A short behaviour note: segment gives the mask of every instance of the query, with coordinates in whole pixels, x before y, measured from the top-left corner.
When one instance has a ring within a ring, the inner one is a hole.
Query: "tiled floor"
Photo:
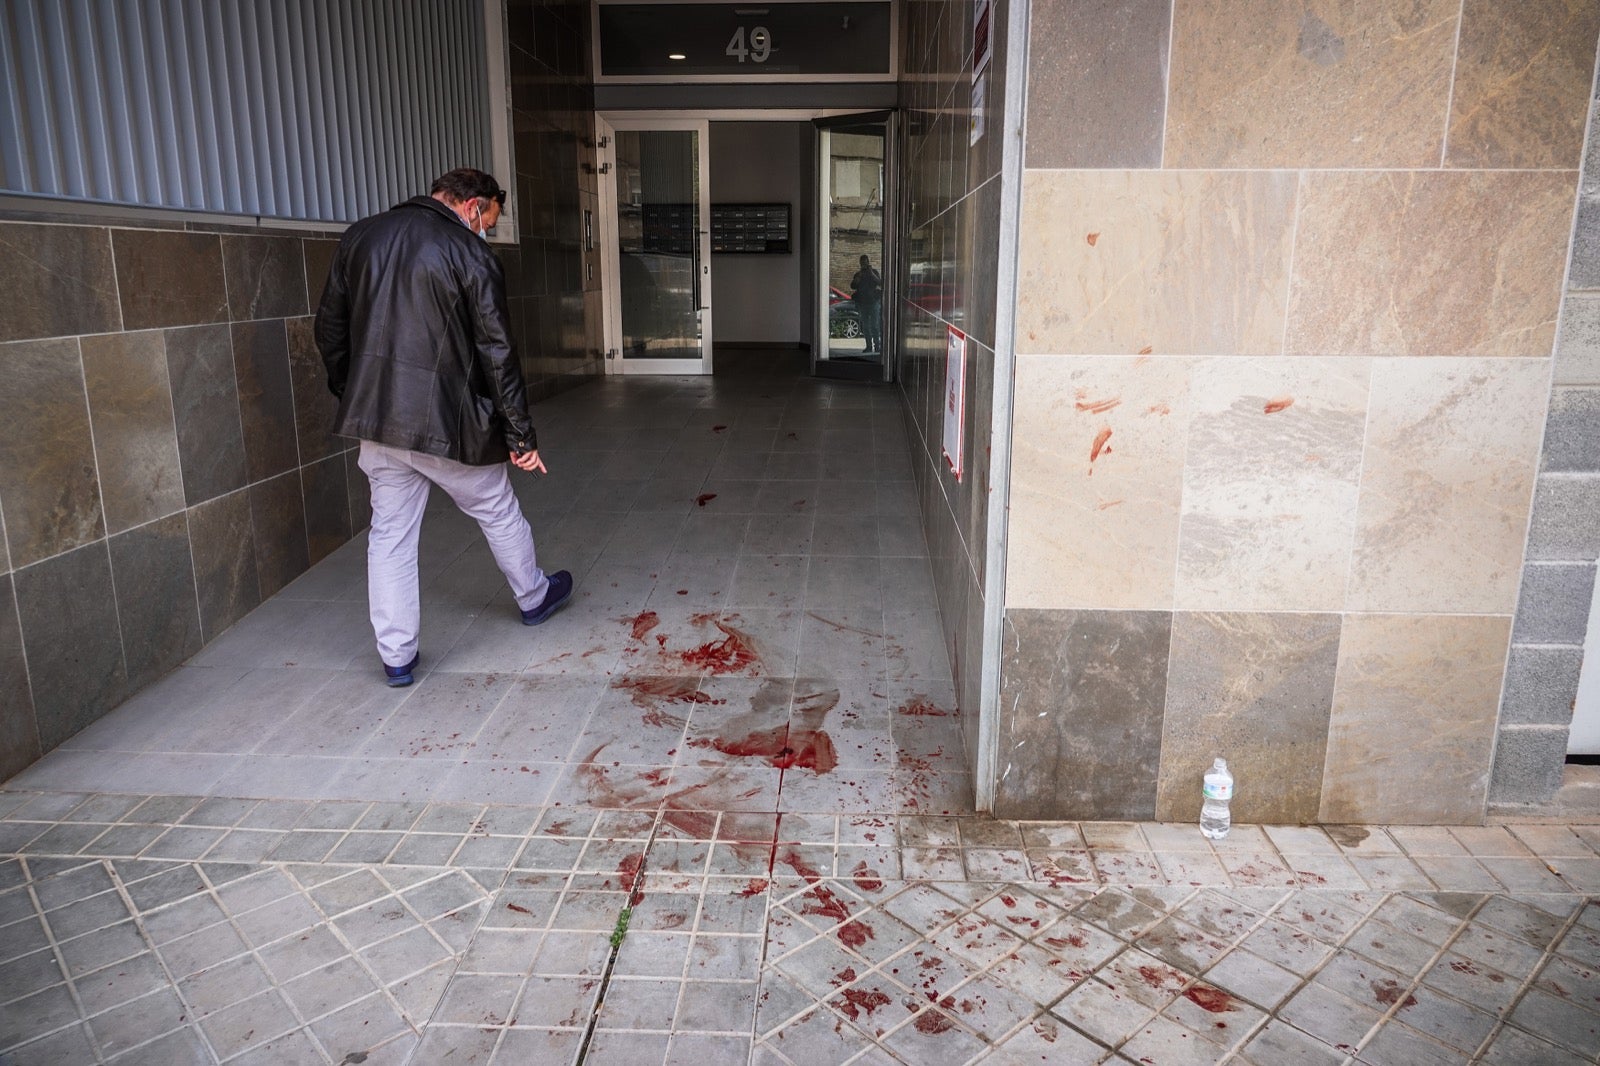
[[[1586,826],[1239,828],[1215,847],[1186,825],[1004,823],[974,816],[933,596],[899,409],[888,391],[773,372],[723,378],[608,381],[541,404],[537,420],[553,474],[521,485],[544,560],[579,575],[576,602],[540,629],[523,629],[477,534],[443,503],[425,525],[423,676],[407,691],[383,687],[365,623],[363,543],[337,552],[165,680],[57,750],[0,792],[0,1063],[796,1063],[1320,1063],[1592,1063],[1600,1043],[1600,830]]]

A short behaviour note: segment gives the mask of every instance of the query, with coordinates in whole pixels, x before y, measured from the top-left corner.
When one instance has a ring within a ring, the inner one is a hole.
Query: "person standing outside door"
[[[880,273],[871,266],[869,256],[863,253],[859,260],[859,269],[851,279],[852,297],[855,303],[865,343],[865,354],[882,354],[882,322],[881,309],[882,283]]]
[[[511,487],[506,463],[529,472],[545,472],[528,409],[524,380],[511,340],[502,266],[487,245],[487,233],[498,221],[506,195],[492,175],[461,167],[435,179],[428,196],[418,196],[352,225],[339,242],[316,315],[315,339],[328,373],[328,387],[339,400],[333,433],[361,440],[359,464],[370,480],[372,512],[368,549],[370,619],[389,686],[409,685],[419,661],[420,599],[417,566],[419,531],[431,485],[440,485],[463,512],[477,520],[528,626],[542,623],[571,598],[573,579],[565,569],[547,575],[537,564],[531,530]]]

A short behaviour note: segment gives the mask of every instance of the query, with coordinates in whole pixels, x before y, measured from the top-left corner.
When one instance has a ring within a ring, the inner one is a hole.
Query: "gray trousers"
[[[549,579],[537,564],[531,531],[511,487],[506,464],[472,466],[426,454],[362,440],[358,464],[368,477],[371,489],[372,518],[368,545],[369,609],[379,654],[386,666],[408,665],[417,653],[420,622],[420,596],[418,576],[418,539],[431,484],[440,485],[464,513],[478,521],[498,566],[508,581],[519,608],[528,610],[543,602]]]

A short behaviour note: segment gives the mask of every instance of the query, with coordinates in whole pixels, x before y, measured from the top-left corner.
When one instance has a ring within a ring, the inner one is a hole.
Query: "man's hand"
[[[510,453],[510,462],[519,469],[526,471],[540,473],[547,473],[547,469],[541,459],[537,450],[520,453],[514,451]]]

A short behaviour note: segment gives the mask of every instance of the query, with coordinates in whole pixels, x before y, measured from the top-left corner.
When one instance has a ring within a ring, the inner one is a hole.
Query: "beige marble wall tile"
[[[1372,397],[1347,610],[1510,614],[1515,608],[1529,510],[1548,393],[1549,364],[1542,360],[1492,359],[1374,360]]]
[[[1290,5],[1277,0],[1175,0],[1164,166],[1172,167],[1413,167],[1440,164],[1460,0],[1310,0]]]
[[[1193,173],[1106,171],[1032,171],[1025,174],[1021,225],[1017,341],[1018,352],[1058,354],[1275,354],[1281,350],[1295,194],[1293,173]]]
[[[1171,607],[1188,402],[1190,360],[1170,357],[1023,357],[1017,361],[1006,594],[1008,607],[1164,609]]]
[[[1231,812],[1236,821],[1251,823],[1302,823],[1315,820],[1319,807],[1341,622],[1337,613],[1178,613],[1174,615],[1162,734],[1156,817],[1163,821],[1195,822],[1200,815],[1202,778],[1216,756],[1226,758],[1237,783]]]
[[[1445,160],[1452,167],[1574,169],[1580,164],[1594,63],[1596,38],[1600,30],[1600,7],[1591,0],[1464,0]]]
[[[1175,596],[1179,609],[1337,611],[1343,605],[1354,526],[1371,363],[1363,358],[1273,358],[1200,360],[1194,367]]]
[[[1286,350],[1295,354],[1447,355],[1549,356],[1572,222],[1575,172],[1407,172],[1403,173],[1311,173],[1302,179]]]
[[[1496,713],[1510,630],[1510,617],[1454,616],[1347,615],[1344,620],[1333,699],[1319,821],[1333,823],[1471,824],[1482,819],[1489,777]]]

